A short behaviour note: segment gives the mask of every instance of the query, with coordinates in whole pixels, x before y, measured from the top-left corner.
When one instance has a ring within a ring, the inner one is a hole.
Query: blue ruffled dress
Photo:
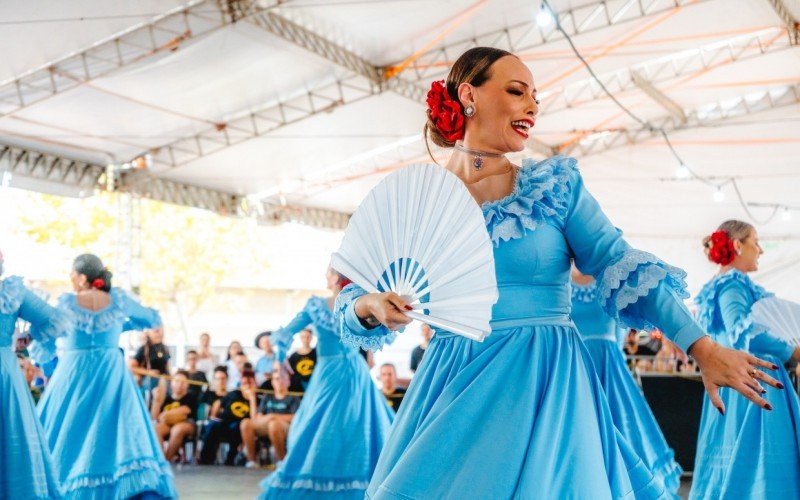
[[[21,371],[11,343],[17,320],[21,319],[31,324],[30,333],[34,341],[29,348],[30,355],[38,362],[43,363],[52,359],[55,352],[55,338],[66,335],[72,326],[69,318],[48,305],[25,287],[20,277],[12,276],[0,281],[0,434],[2,441],[0,448],[0,498],[7,499],[25,498],[46,499],[61,498],[57,471],[53,464],[42,427],[36,416],[34,403],[28,386]]]
[[[119,289],[111,288],[109,306],[97,311],[90,311],[79,306],[75,294],[65,294],[59,300],[59,309],[75,318],[75,328],[65,339],[59,363],[37,407],[53,457],[59,464],[60,479],[66,499],[122,499],[134,497],[177,498],[172,471],[164,457],[160,443],[154,432],[147,409],[119,348],[119,336],[127,320],[142,329],[161,325],[160,317],[155,310],[143,307]]]
[[[287,442],[288,454],[275,472],[263,480],[261,499],[362,499],[381,451],[388,436],[394,415],[370,376],[369,369],[357,349],[343,345],[339,338],[339,331],[326,299],[312,296],[301,312],[285,327],[273,333],[271,337],[280,361],[284,360],[294,335],[312,323],[318,336],[316,365],[299,408],[291,424]]]
[[[732,270],[717,276],[704,286],[696,298],[699,322],[713,335],[716,341],[726,346],[748,351],[754,355],[779,366],[778,370],[768,373],[782,383],[787,389],[779,390],[762,383],[767,392],[764,396],[773,407],[773,411],[764,411],[730,388],[720,388],[720,395],[726,407],[725,416],[720,415],[707,396],[704,401],[699,433],[694,475],[690,499],[767,498],[800,499],[800,405],[783,364],[792,356],[793,346],[771,334],[753,322],[750,312],[752,305],[762,298],[772,295],[756,284],[745,274],[737,270]]]
[[[612,413],[586,349],[570,317],[570,260],[573,256],[579,269],[598,278],[598,300],[606,312],[621,324],[640,329],[655,324],[685,350],[704,334],[681,301],[685,296],[684,272],[628,245],[585,188],[574,159],[557,156],[541,162],[524,161],[510,196],[482,206],[494,250],[499,299],[493,308],[492,333],[481,343],[437,329],[406,395],[367,492],[369,498],[423,499],[478,498],[659,498],[672,496],[615,428]],[[350,284],[338,297],[336,309],[345,342],[373,349],[380,348],[389,331],[383,327],[364,329],[355,314],[354,302],[365,290]]]
[[[680,484],[681,468],[674,458],[674,452],[669,446],[651,410],[628,368],[621,347],[625,330],[618,327],[616,323],[602,308],[598,300],[596,282],[581,286],[573,282],[571,286],[572,311],[571,316],[592,359],[594,368],[607,397],[613,422],[651,472],[663,482],[669,491],[677,494]]]

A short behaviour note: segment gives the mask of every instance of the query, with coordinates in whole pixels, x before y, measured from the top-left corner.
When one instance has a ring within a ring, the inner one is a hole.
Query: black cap
[[[269,337],[272,333],[272,331],[266,331],[259,333],[255,338],[255,347],[259,348],[260,339],[265,336]]]

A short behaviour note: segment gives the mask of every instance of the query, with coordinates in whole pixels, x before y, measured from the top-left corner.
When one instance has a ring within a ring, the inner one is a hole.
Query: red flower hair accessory
[[[96,289],[101,289],[105,286],[105,282],[102,278],[98,278],[92,281],[92,287]]]
[[[432,83],[431,88],[428,92],[426,101],[428,108],[428,115],[444,139],[451,142],[454,142],[463,138],[465,125],[465,119],[461,105],[458,101],[452,99],[447,90],[444,80],[439,80]]]
[[[725,231],[719,230],[712,233],[709,243],[709,249],[708,258],[713,262],[723,266],[730,264],[734,259],[736,254],[733,240],[729,236]]]

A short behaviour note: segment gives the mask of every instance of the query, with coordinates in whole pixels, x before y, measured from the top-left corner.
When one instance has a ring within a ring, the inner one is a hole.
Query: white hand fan
[[[775,335],[793,344],[800,345],[800,304],[799,304],[772,296],[757,301],[752,307],[751,312],[754,322],[766,328]]]
[[[492,245],[481,210],[458,177],[437,165],[413,165],[389,175],[371,191],[350,219],[341,247],[332,257],[331,266],[370,293],[392,291],[403,297],[415,308],[407,316],[480,342],[490,332],[491,309],[498,297]]]

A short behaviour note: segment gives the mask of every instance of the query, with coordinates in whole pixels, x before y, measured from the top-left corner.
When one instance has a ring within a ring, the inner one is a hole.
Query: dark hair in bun
[[[96,255],[90,254],[83,254],[74,259],[73,268],[75,272],[86,277],[87,281],[91,287],[105,292],[109,292],[111,288],[111,282],[113,274],[105,267],[100,259]]]

